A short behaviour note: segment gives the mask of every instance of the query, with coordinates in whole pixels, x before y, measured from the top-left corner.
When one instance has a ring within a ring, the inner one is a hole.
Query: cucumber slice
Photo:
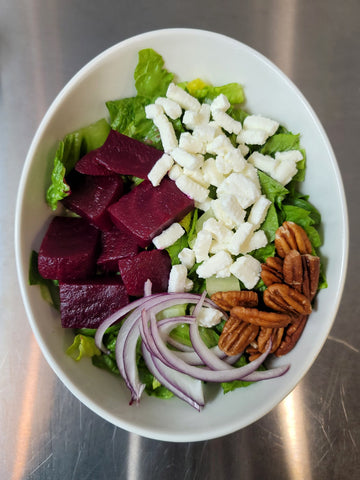
[[[231,275],[229,277],[223,278],[217,278],[213,276],[207,279],[206,280],[206,290],[209,296],[217,292],[222,291],[241,291],[239,280],[235,276]]]

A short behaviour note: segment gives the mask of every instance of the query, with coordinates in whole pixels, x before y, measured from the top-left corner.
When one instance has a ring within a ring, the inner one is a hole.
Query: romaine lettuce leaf
[[[304,228],[309,238],[312,245],[315,250],[321,246],[322,242],[319,234],[317,230],[313,226],[315,222],[311,215],[311,212],[303,208],[299,207],[295,205],[283,205],[284,221],[292,221],[297,224]]]
[[[151,48],[147,48],[139,51],[139,60],[134,73],[135,85],[138,95],[145,97],[149,99],[154,99],[160,96],[165,96],[168,86],[174,80],[174,74],[164,68],[164,61],[161,55],[160,55]]]
[[[46,193],[46,201],[52,210],[56,210],[58,202],[70,194],[70,188],[66,182],[65,178],[74,167],[80,158],[87,153],[103,145],[110,131],[110,126],[104,118],[94,123],[69,134],[60,142],[54,158],[53,169],[51,175],[51,183]]]
[[[184,82],[182,85],[189,93],[203,103],[209,103],[220,94],[224,94],[228,99],[231,105],[238,104],[242,104],[245,100],[245,96],[243,88],[239,83],[231,83],[220,86],[214,86],[206,83],[199,79],[194,80],[189,82]]]
[[[68,355],[72,358],[77,361],[84,357],[88,357],[99,356],[101,355],[101,351],[96,347],[94,338],[90,337],[80,334],[76,335],[72,344],[67,348],[66,353]]]
[[[234,390],[238,388],[250,386],[249,385],[254,382],[250,382],[239,380],[238,380],[231,382],[227,382],[221,383],[221,386],[223,390],[224,394],[225,394]],[[233,366],[240,367],[244,366],[249,363],[245,357],[246,356],[241,356],[239,360]],[[261,365],[258,370],[261,371],[266,369],[265,367]]]
[[[289,190],[283,186],[278,182],[262,171],[258,170],[258,177],[260,182],[262,193],[266,195],[267,198],[277,206],[280,207],[284,199],[289,192]]]
[[[300,134],[295,135],[289,132],[290,133],[284,133],[276,134],[270,137],[263,146],[260,150],[260,153],[267,155],[273,155],[277,152],[292,150],[296,150],[300,149]]]

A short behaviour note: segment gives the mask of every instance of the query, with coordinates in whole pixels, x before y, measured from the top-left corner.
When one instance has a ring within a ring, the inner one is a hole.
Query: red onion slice
[[[173,352],[167,348],[158,331],[155,317],[150,317],[150,330],[157,349],[167,364],[172,366],[176,370],[203,381],[212,382],[229,382],[235,380],[240,380],[247,375],[254,372],[261,365],[268,355],[271,350],[267,348],[266,352],[257,358],[257,359],[242,367],[217,371],[213,370],[208,370],[189,365],[185,362],[177,357]]]
[[[173,393],[179,398],[185,401],[198,410],[200,410],[204,405],[203,387],[201,381],[193,379],[193,378],[176,371],[162,363],[159,359],[151,355],[144,343],[142,346],[142,351],[144,359],[149,370],[158,380],[161,384]]]

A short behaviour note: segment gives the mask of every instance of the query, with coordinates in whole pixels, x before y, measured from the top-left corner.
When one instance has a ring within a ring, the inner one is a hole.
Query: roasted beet
[[[100,176],[78,175],[74,184],[71,184],[71,194],[61,201],[64,206],[84,218],[88,219],[88,222],[102,230],[110,230],[113,225],[106,208],[119,199],[123,192],[123,181],[120,176],[115,175],[109,176]]]
[[[136,237],[139,246],[144,247],[150,244],[151,240],[163,230],[175,221],[180,220],[193,209],[194,205],[193,201],[178,189],[175,182],[165,177],[158,187],[153,187],[150,181],[145,180],[130,192],[119,199],[119,201],[109,207],[109,211],[112,221],[121,229],[125,229],[130,233]]]
[[[91,151],[81,158],[77,163],[75,167],[75,170],[80,173],[90,175],[104,176],[113,175],[111,171],[99,163],[98,156],[101,156],[101,147]]]
[[[93,279],[68,283],[60,282],[59,286],[60,292],[60,301],[61,321],[63,328],[97,328],[103,320],[119,309],[130,302],[124,285],[119,275],[113,277],[97,277]]]
[[[125,135],[121,134],[115,130],[111,130],[103,146],[94,151],[89,153],[80,159],[75,168],[78,172],[90,174],[93,170],[98,175],[107,175],[106,170],[119,174],[136,176],[144,179],[158,159],[162,156],[163,152],[157,149]]]
[[[85,219],[79,218],[64,217],[56,216],[51,222],[41,244],[38,257],[38,269],[43,278],[62,280],[69,280],[83,278],[93,274],[96,269],[96,262],[99,234],[99,230],[89,224]]]
[[[100,269],[105,272],[119,272],[118,261],[123,258],[136,255],[139,249],[134,237],[129,235],[129,234],[114,227],[110,232],[102,232],[101,239],[101,254],[97,261],[97,264]]]
[[[171,259],[166,251],[154,250],[141,252],[135,256],[125,258],[119,261],[119,269],[127,291],[129,295],[139,297],[144,295],[144,284],[148,278],[152,283],[152,292],[155,293],[166,292],[168,288],[168,281],[171,268]]]

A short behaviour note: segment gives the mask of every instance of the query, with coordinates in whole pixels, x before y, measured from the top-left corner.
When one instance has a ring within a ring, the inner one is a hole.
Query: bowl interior
[[[347,260],[348,234],[347,211],[341,178],[333,152],[326,135],[317,117],[301,93],[281,71],[259,53],[239,42],[221,35],[205,31],[186,29],[169,29],[146,33],[120,43],[101,54],[82,69],[65,87],[54,101],[40,125],[29,150],[20,182],[16,212],[15,239],[18,274],[22,295],[31,326],[46,359],[64,384],[88,407],[107,420],[120,427],[147,437],[171,441],[195,441],[213,438],[233,432],[253,422],[271,410],[291,391],[311,366],[325,341],[336,315],[343,287]],[[161,400],[144,395],[138,408],[129,406],[129,392],[120,380],[109,374],[92,366],[90,361],[75,362],[63,353],[72,340],[72,333],[61,328],[58,314],[41,299],[39,289],[27,285],[29,256],[32,249],[38,250],[51,213],[44,201],[53,156],[58,142],[68,132],[107,116],[105,101],[135,94],[133,75],[140,49],[152,47],[164,57],[167,69],[176,73],[179,80],[189,80],[199,77],[216,85],[236,81],[244,86],[247,99],[246,108],[253,113],[267,115],[279,121],[294,133],[301,133],[301,142],[307,153],[307,176],[302,188],[322,214],[322,233],[324,241],[321,251],[329,286],[318,295],[314,311],[297,347],[284,358],[274,360],[274,364],[291,363],[290,371],[281,378],[262,382],[224,396],[215,384],[208,387],[206,407],[200,414],[178,399]]]

